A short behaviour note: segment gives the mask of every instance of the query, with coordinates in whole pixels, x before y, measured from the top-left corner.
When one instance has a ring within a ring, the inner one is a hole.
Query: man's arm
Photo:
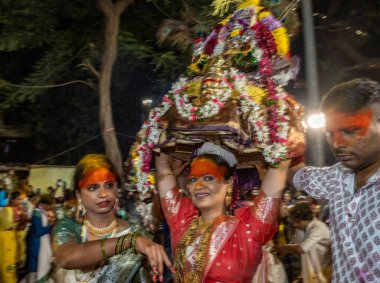
[[[293,182],[293,178],[294,176],[297,172],[297,171],[306,166],[304,162],[301,162],[294,166],[289,168],[288,172],[287,181],[293,186],[294,186]]]

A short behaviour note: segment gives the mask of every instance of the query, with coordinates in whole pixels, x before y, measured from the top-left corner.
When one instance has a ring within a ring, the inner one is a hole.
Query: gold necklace
[[[84,224],[88,231],[95,235],[102,235],[110,233],[117,227],[117,221],[118,220],[114,219],[109,226],[102,228],[98,228],[94,226],[86,219],[85,219],[83,224]]]
[[[222,215],[214,220],[212,223],[203,224],[200,217],[194,218],[189,227],[181,239],[175,251],[174,260],[174,266],[177,271],[174,275],[175,277],[175,282],[189,282],[200,283],[203,277],[204,269],[209,259],[209,246],[213,230],[217,226],[222,222],[226,220],[228,216]],[[195,247],[195,261],[192,267],[188,268],[186,252],[187,247],[191,245],[198,237],[201,237],[198,243]]]

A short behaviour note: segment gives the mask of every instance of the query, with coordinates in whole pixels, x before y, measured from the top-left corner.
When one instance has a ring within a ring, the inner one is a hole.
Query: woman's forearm
[[[278,167],[272,167],[268,169],[261,186],[262,190],[264,191],[266,195],[270,197],[281,198],[282,194],[282,192],[286,184],[287,175],[288,169],[290,162],[290,160],[285,160],[287,161],[282,161]]]
[[[55,251],[55,258],[57,265],[65,269],[87,269],[99,265],[103,260],[102,248],[101,244],[101,240],[96,240],[83,243],[66,243],[59,246]],[[115,248],[118,238],[110,238],[105,241],[104,246],[104,250],[107,257],[112,257],[115,253]]]
[[[156,175],[156,181],[157,187],[160,197],[164,197],[168,192],[170,190],[177,184],[176,180],[176,176],[174,174],[170,165],[169,159],[171,159],[171,156],[169,156],[163,153],[161,153],[158,157],[157,155],[155,159]]]

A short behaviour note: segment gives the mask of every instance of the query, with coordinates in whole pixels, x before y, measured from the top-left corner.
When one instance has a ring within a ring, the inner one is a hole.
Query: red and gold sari
[[[251,282],[253,276],[262,259],[262,246],[273,237],[277,230],[277,217],[280,205],[280,199],[268,197],[261,191],[255,200],[254,206],[250,207],[244,207],[236,209],[234,216],[223,216],[216,224],[212,226],[210,239],[207,243],[207,252],[203,252],[204,258],[201,259],[203,264],[199,282]],[[175,255],[178,253],[184,238],[186,237],[188,229],[193,229],[198,217],[198,211],[192,202],[190,198],[182,197],[179,192],[178,188],[174,188],[168,192],[166,196],[161,198],[161,202],[165,217],[170,229],[172,249]],[[180,253],[186,255],[186,260],[180,259],[186,263],[181,265],[180,275],[177,276],[177,281],[182,282],[190,282],[188,274],[197,269],[197,253],[202,253],[202,236],[194,237],[191,244],[185,248],[185,252]]]

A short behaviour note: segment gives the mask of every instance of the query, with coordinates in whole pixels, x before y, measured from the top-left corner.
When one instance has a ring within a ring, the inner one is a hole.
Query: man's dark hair
[[[295,220],[306,220],[310,221],[313,219],[313,215],[309,204],[303,203],[299,203],[301,204],[297,204],[290,209],[290,217]]]
[[[354,113],[363,108],[368,107],[374,103],[380,103],[380,85],[378,82],[368,79],[364,79],[362,78],[353,80],[336,85],[330,89],[324,97],[321,104],[321,111],[324,112],[331,109],[346,113]]]
[[[50,195],[52,194],[42,194],[38,202],[40,204],[44,204],[49,205],[54,204],[54,198]]]
[[[14,200],[21,196],[21,192],[19,191],[15,191],[11,192],[10,196],[10,200]]]

